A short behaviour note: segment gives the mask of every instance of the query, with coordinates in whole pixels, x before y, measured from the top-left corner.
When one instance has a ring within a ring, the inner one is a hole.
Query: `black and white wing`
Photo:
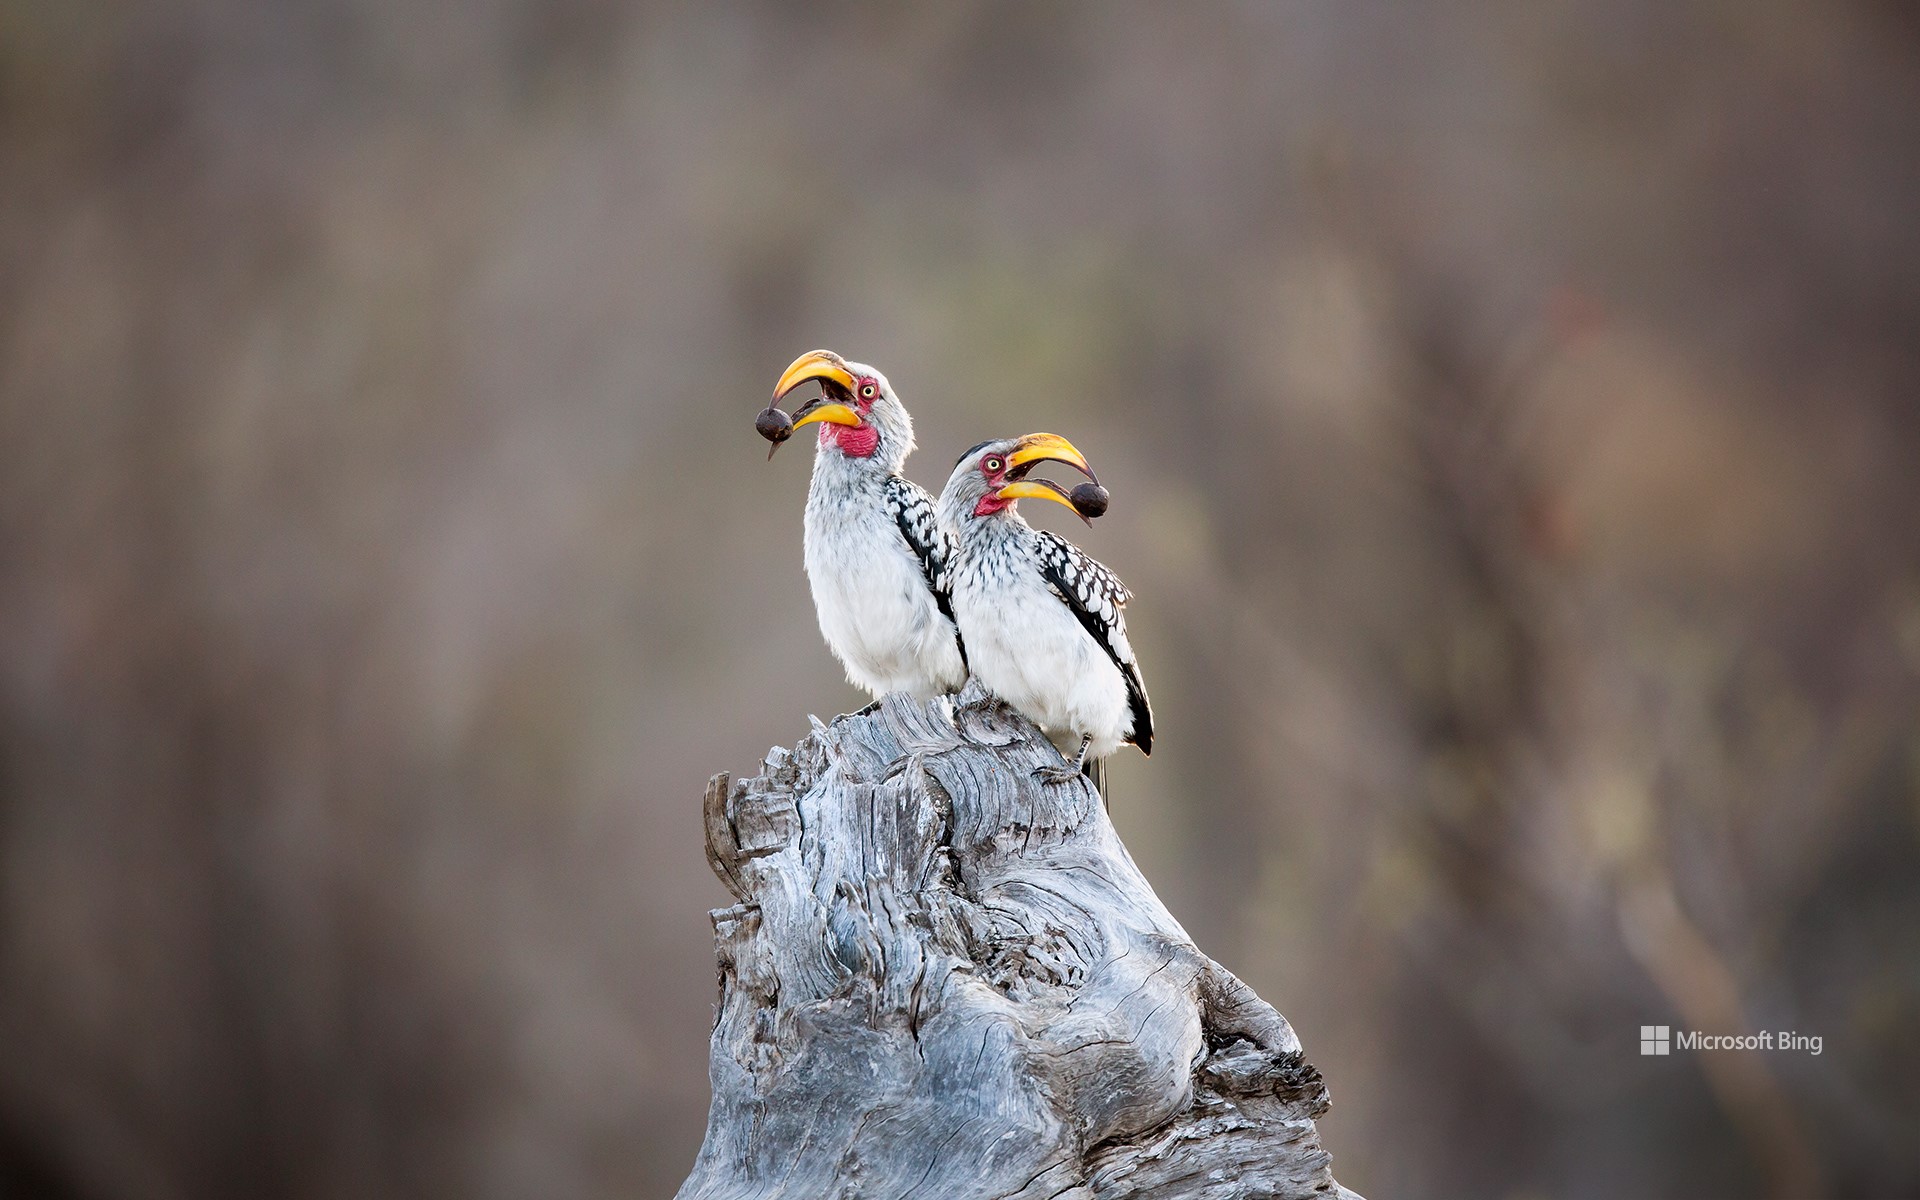
[[[941,611],[951,623],[954,618],[952,606],[950,566],[953,556],[953,538],[938,524],[934,499],[925,490],[903,477],[892,475],[886,479],[886,502],[904,539],[920,561],[923,573]],[[963,643],[960,648],[964,663],[965,649]]]
[[[1041,572],[1056,595],[1072,610],[1084,628],[1108,653],[1126,681],[1132,715],[1132,732],[1127,740],[1138,746],[1143,753],[1150,754],[1153,733],[1151,709],[1139,667],[1125,630],[1124,609],[1132,594],[1115,573],[1064,539],[1048,531],[1036,531]]]

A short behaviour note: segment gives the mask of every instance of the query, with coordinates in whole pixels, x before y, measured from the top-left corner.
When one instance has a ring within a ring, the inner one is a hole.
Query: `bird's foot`
[[[1032,776],[1044,785],[1062,785],[1085,778],[1081,768],[1073,764],[1064,764],[1059,766],[1041,766],[1033,769]]]
[[[1061,785],[1082,777],[1085,769],[1092,740],[1091,735],[1085,735],[1082,740],[1075,762],[1057,767],[1045,766],[1035,768],[1032,773],[1035,778],[1048,785]]]

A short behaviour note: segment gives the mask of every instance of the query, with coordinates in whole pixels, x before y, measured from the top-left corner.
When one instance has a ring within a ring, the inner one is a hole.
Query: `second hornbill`
[[[818,423],[817,451],[804,517],[804,560],[821,633],[853,684],[878,697],[903,690],[923,699],[960,689],[967,680],[967,663],[952,615],[946,576],[950,546],[937,521],[931,495],[899,474],[914,445],[911,418],[879,371],[822,349],[802,355],[782,374],[774,390],[774,403],[807,382],[818,382],[823,393],[794,411],[790,429]]]
[[[1152,751],[1152,713],[1137,660],[1127,636],[1123,611],[1132,594],[1113,572],[1058,535],[1030,527],[1014,508],[1019,498],[1049,499],[1080,511],[1066,490],[1048,480],[1026,478],[1037,462],[1066,462],[1094,479],[1085,457],[1064,438],[1047,433],[977,445],[962,456],[939,499],[940,522],[955,541],[950,571],[953,608],[974,675],[982,685],[1035,722],[1068,754],[1078,740],[1078,760],[1070,767],[1036,771],[1049,782],[1065,782],[1084,769],[1099,782],[1097,764],[1125,743]]]

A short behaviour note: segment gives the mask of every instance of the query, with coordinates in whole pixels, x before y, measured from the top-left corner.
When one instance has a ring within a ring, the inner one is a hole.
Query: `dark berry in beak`
[[[770,404],[768,408],[759,413],[755,422],[756,431],[771,444],[768,456],[769,461],[780,446],[792,436],[793,428],[792,421],[787,413]]]
[[[770,406],[765,410],[759,413],[755,422],[756,431],[768,441],[777,444],[784,442],[792,435],[792,422],[788,414],[776,407]]]
[[[1096,518],[1104,515],[1108,508],[1110,497],[1107,489],[1096,483],[1090,481],[1078,484],[1070,491],[1069,498],[1074,508],[1085,518]]]

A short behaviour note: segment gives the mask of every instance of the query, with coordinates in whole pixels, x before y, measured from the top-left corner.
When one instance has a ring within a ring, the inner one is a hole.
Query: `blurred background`
[[[880,366],[918,418],[924,485],[974,441],[1046,428],[1074,438],[1115,493],[1094,530],[1037,511],[1128,579],[1161,752],[1115,760],[1113,819],[1196,941],[1292,1018],[1335,1097],[1322,1129],[1342,1181],[1374,1198],[1885,1197],[1920,1195],[1920,220],[1920,18],[1894,0],[1104,4],[643,4],[598,0],[204,0],[148,4],[15,0],[0,7],[0,1195],[58,1199],[666,1197],[690,1168],[704,1126],[714,970],[706,911],[729,900],[702,858],[701,787],[861,702],[819,641],[800,563],[805,444],[768,463],[751,421],[786,363],[819,345]],[[1640,1025],[1820,1034],[1824,1053],[1638,1055]]]

